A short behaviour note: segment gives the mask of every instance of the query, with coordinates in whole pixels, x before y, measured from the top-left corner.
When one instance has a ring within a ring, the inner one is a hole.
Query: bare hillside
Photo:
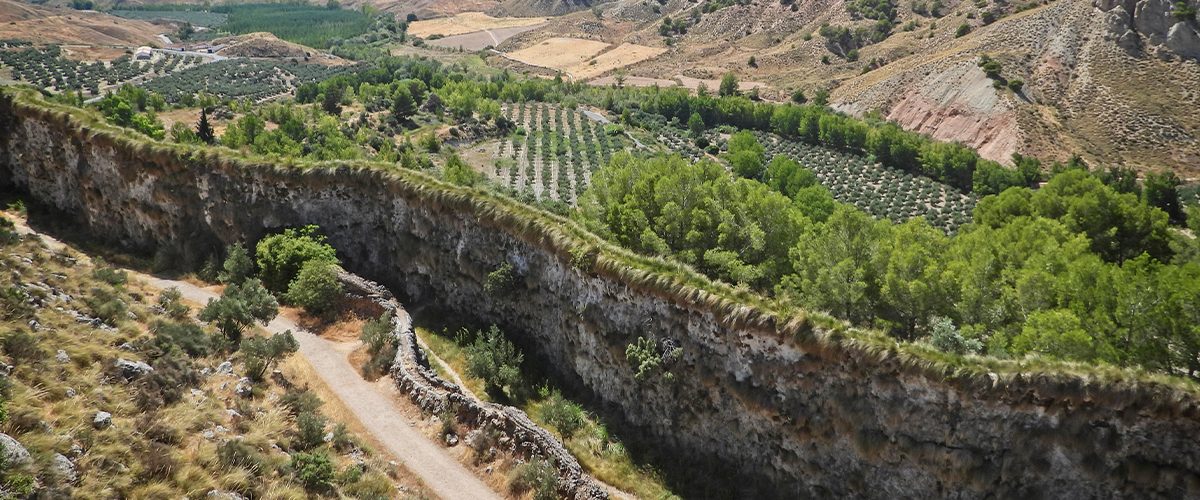
[[[166,29],[147,22],[120,18],[97,12],[38,6],[15,0],[0,0],[0,39],[18,39],[41,43],[77,44],[123,46],[156,45],[161,43],[157,35]]]
[[[670,80],[684,76],[711,80],[732,71],[744,81],[766,82],[763,97],[785,100],[797,88],[810,96],[828,89],[832,106],[853,114],[876,112],[909,128],[977,147],[987,157],[1006,162],[1014,151],[1059,159],[1078,153],[1096,163],[1123,163],[1142,168],[1169,166],[1190,177],[1200,175],[1200,90],[1200,23],[1174,16],[1172,3],[1164,1],[1061,0],[1040,6],[1019,6],[1006,2],[946,2],[939,12],[929,12],[921,2],[893,3],[892,28],[877,41],[858,42],[856,33],[868,32],[875,21],[847,7],[853,3],[832,0],[776,1],[759,0],[705,12],[705,2],[620,0],[599,6],[600,15],[583,11],[553,20],[545,29],[526,33],[506,43],[516,49],[556,36],[576,36],[613,43],[627,42],[667,49],[665,54],[627,68],[631,76]],[[826,25],[848,31],[842,41],[821,32]],[[995,61],[990,77],[980,66],[984,55]]]

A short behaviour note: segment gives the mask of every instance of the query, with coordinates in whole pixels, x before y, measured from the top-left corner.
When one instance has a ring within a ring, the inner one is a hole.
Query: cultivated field
[[[528,31],[537,29],[542,25],[520,26],[487,30],[446,37],[427,41],[428,45],[445,48],[473,51],[481,50],[490,47],[495,47],[506,40],[512,37]]]
[[[560,70],[566,72],[578,67],[598,55],[611,45],[605,42],[563,37],[554,37],[525,48],[509,53],[508,58],[533,66]]]
[[[975,196],[922,176],[916,176],[906,172],[871,162],[861,156],[843,153],[805,143],[786,140],[774,134],[756,133],[761,143],[765,146],[768,158],[780,154],[790,157],[815,173],[821,184],[828,188],[836,200],[852,204],[876,217],[902,222],[913,217],[924,217],[933,225],[951,233],[970,220],[977,200]]]
[[[426,38],[433,35],[440,35],[445,37],[470,33],[481,31],[508,28],[534,26],[545,23],[548,19],[540,17],[518,18],[495,18],[480,12],[468,12],[449,17],[415,22],[409,25],[408,31],[410,35]]]
[[[577,78],[584,79],[603,74],[613,70],[632,65],[658,56],[666,51],[666,49],[633,44],[625,43],[609,51],[605,52],[586,62],[567,70]]]
[[[539,199],[550,199],[572,204],[587,187],[592,172],[609,161],[614,152],[627,148],[624,137],[618,133],[607,133],[604,124],[579,110],[573,110],[546,103],[529,102],[508,104],[503,111],[518,127],[517,132],[503,140],[486,144],[484,158],[493,159],[493,163],[482,169],[493,180],[518,192],[530,193]]]

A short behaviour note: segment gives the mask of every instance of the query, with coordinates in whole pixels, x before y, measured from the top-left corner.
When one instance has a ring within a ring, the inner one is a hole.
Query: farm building
[[[152,53],[152,49],[146,46],[142,46],[137,48],[134,52],[134,58],[137,60],[147,60],[151,59]]]

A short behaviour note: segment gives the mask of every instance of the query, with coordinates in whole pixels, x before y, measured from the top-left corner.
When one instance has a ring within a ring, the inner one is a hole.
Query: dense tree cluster
[[[148,92],[140,88],[129,85],[123,85],[115,94],[111,93],[104,96],[96,105],[103,115],[109,122],[119,126],[131,128],[152,138],[161,139],[165,137],[165,129],[153,112],[166,110],[166,104],[160,96]]]
[[[843,151],[867,154],[886,165],[917,174],[924,175],[967,191],[974,191],[981,195],[998,193],[1008,187],[1029,185],[1038,179],[1040,164],[1029,158],[1023,159],[1015,170],[1006,168],[995,162],[981,158],[977,152],[963,145],[939,142],[917,133],[906,131],[894,123],[853,118],[816,104],[806,105],[764,103],[733,95],[724,96],[690,95],[686,89],[628,89],[623,101],[611,100],[613,106],[631,107],[685,122],[695,113],[709,126],[730,125],[738,128],[773,132],[786,137]]]
[[[770,185],[749,179],[735,179],[710,160],[691,164],[676,157],[633,158],[622,154],[598,173],[581,203],[579,218],[596,231],[640,252],[675,257],[714,277],[733,283],[743,283],[798,305],[825,311],[858,324],[881,327],[904,340],[926,339],[959,353],[984,351],[1000,357],[1035,353],[1056,358],[1140,366],[1169,373],[1200,370],[1200,261],[1179,250],[1172,264],[1171,248],[1195,247],[1195,241],[1167,232],[1166,214],[1106,185],[1084,169],[1071,169],[1058,174],[1042,189],[1014,188],[984,199],[976,210],[976,223],[950,237],[918,218],[899,225],[873,219],[857,209],[830,201],[827,194],[804,192],[814,187],[810,173],[784,160],[771,161],[760,176]]]

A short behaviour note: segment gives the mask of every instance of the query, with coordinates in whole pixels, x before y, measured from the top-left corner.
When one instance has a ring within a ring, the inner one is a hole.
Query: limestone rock
[[[61,454],[57,453],[53,456],[51,468],[61,478],[70,483],[75,483],[78,477],[75,465],[69,458]]]
[[[1166,46],[1181,57],[1195,59],[1200,59],[1200,35],[1193,26],[1186,22],[1179,22],[1170,28],[1167,37]]]
[[[134,380],[150,373],[154,371],[153,367],[144,362],[127,360],[123,358],[119,358],[114,365],[120,370],[122,377],[128,381]]]
[[[106,429],[112,425],[112,417],[111,413],[103,411],[97,411],[94,417],[93,422],[93,427],[97,429]]]
[[[253,386],[250,381],[248,377],[244,377],[239,380],[237,385],[235,389],[235,393],[239,396],[244,398],[248,398],[252,396],[253,392]]]
[[[20,444],[17,440],[6,434],[0,433],[0,446],[8,463],[18,465],[30,462],[30,455],[26,448]]]
[[[56,361],[61,364],[65,364],[70,362],[70,357],[65,351],[60,349],[61,350],[57,350],[55,357]]]

